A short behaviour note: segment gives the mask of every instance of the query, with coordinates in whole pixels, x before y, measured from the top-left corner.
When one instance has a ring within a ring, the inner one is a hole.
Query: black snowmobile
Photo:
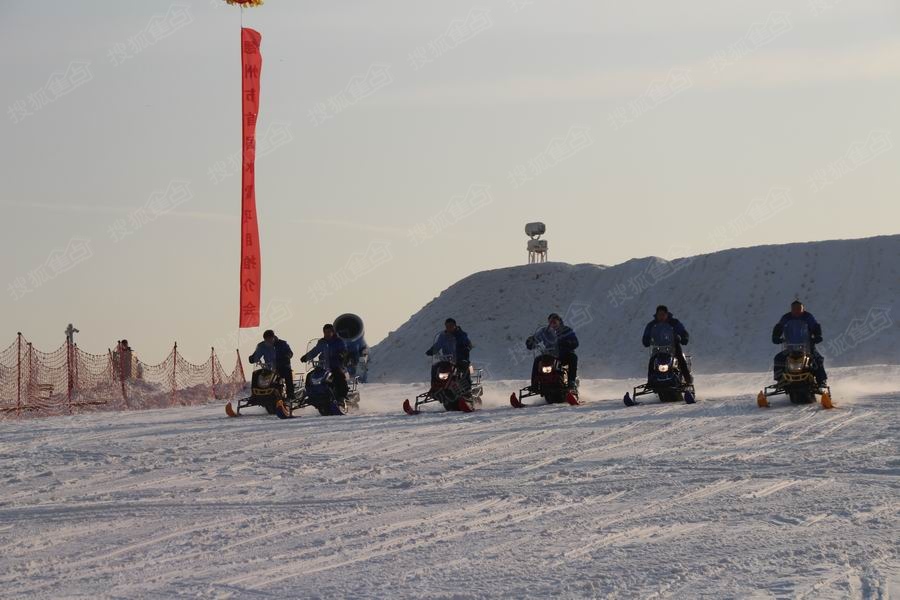
[[[819,383],[815,376],[816,364],[808,326],[804,323],[795,321],[788,324],[785,328],[782,341],[783,350],[775,364],[774,372],[776,383],[768,386],[757,395],[757,405],[762,408],[769,407],[768,397],[787,394],[792,404],[810,404],[816,402],[816,396],[820,396],[822,407],[826,409],[834,408],[830,387]]]
[[[264,408],[268,414],[277,414],[278,404],[284,402],[286,397],[284,380],[271,367],[261,363],[251,376],[251,396],[238,400],[235,408],[229,400],[225,408],[227,416],[234,417],[240,416],[240,411],[248,407],[259,406]]]
[[[436,355],[432,357],[431,382],[429,390],[415,397],[414,406],[407,398],[403,404],[403,408],[406,413],[412,415],[420,413],[419,407],[427,403],[438,402],[448,411],[473,412],[481,407],[483,391],[482,380],[482,370],[476,369],[470,364],[465,368],[460,368],[457,364],[455,356],[449,355]]]
[[[633,389],[633,396],[626,392],[623,403],[627,406],[635,406],[641,403],[637,401],[638,397],[651,394],[656,394],[661,402],[679,402],[683,401],[687,404],[696,403],[695,386],[685,380],[684,367],[691,368],[690,356],[684,355],[687,365],[681,365],[678,357],[676,335],[672,326],[661,323],[653,329],[653,336],[650,341],[650,356],[648,370],[647,383],[638,386]]]
[[[305,375],[296,387],[300,388],[300,392],[296,400],[286,400],[281,404],[276,406],[276,415],[280,418],[293,418],[293,412],[307,406],[312,406],[323,416],[332,416],[345,415],[358,409],[360,400],[360,394],[358,390],[358,377],[350,376],[345,369],[343,374],[347,384],[346,393],[341,393],[335,380],[334,373],[328,367],[329,361],[327,356],[321,355],[313,361],[310,368]],[[307,344],[307,355],[318,340],[314,339]]]
[[[581,404],[578,397],[577,380],[574,386],[570,386],[568,367],[560,361],[557,350],[556,340],[548,337],[547,328],[541,327],[528,339],[532,341],[532,353],[537,364],[535,377],[529,386],[522,388],[518,394],[512,393],[510,397],[510,404],[515,408],[522,408],[526,406],[521,400],[534,396],[540,396],[549,404],[556,404],[567,403],[571,405]]]

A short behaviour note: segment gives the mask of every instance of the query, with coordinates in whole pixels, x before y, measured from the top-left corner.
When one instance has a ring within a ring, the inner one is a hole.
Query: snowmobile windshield
[[[445,362],[456,363],[456,357],[455,353],[456,345],[456,341],[453,336],[444,332],[440,332],[433,338],[432,351],[433,349],[432,359],[432,363]]]
[[[810,338],[809,328],[806,322],[798,319],[788,320],[783,329],[784,349],[788,351],[799,351],[806,352],[809,350]]]
[[[532,336],[535,342],[534,351],[539,354],[548,354],[554,356],[558,356],[558,336],[556,330],[549,327],[539,327]]]
[[[656,344],[650,346],[650,352],[651,356],[656,356],[660,354],[674,354],[674,346],[668,345],[654,345]]]
[[[651,347],[673,347],[675,344],[675,334],[674,329],[668,322],[662,322],[660,323],[656,323],[652,326],[650,334],[651,342]]]

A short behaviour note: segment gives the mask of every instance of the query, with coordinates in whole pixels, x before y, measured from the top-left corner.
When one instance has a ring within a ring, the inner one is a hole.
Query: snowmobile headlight
[[[658,371],[662,373],[665,373],[669,371],[669,365],[667,364],[659,364],[658,367]]]
[[[806,357],[802,357],[794,358],[793,357],[788,359],[787,364],[788,371],[796,373],[802,371],[806,365]]]
[[[551,374],[553,369],[552,365],[545,365],[547,366],[542,366],[541,371],[542,369],[542,373],[547,374]]]
[[[439,372],[438,375],[439,380],[445,380],[449,379],[450,373],[448,372]]]

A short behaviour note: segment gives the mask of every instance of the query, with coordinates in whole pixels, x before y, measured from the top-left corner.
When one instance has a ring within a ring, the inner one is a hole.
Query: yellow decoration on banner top
[[[230,5],[239,5],[243,7],[252,7],[261,6],[264,2],[264,0],[225,0],[226,3]]]

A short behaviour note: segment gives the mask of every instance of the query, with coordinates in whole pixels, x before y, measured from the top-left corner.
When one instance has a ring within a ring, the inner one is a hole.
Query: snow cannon
[[[534,222],[525,224],[525,234],[531,238],[536,238],[546,233],[546,227],[544,223],[540,222]]]
[[[346,343],[349,356],[348,367],[351,377],[359,377],[360,382],[365,383],[367,378],[368,347],[364,338],[364,322],[357,314],[346,313],[337,317],[333,322],[337,335]]]
[[[546,232],[546,225],[541,222],[533,222],[525,224],[525,232],[529,239],[527,243],[528,259],[529,264],[548,262],[548,241],[540,239]]]

